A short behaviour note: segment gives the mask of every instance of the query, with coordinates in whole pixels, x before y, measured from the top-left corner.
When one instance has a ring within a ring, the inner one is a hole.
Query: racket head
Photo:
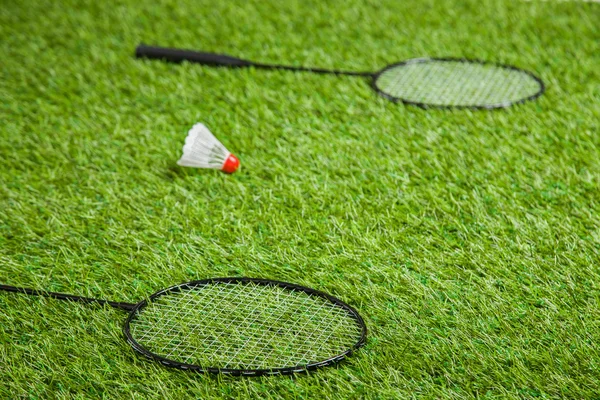
[[[344,359],[366,343],[367,329],[363,319],[355,309],[335,297],[313,289],[285,282],[252,278],[214,278],[184,283],[159,291],[136,305],[125,322],[123,329],[126,340],[139,353],[166,366],[207,373],[254,376],[268,374],[290,374],[332,365]]]
[[[513,66],[465,58],[417,58],[388,65],[383,69],[373,75],[372,84],[373,89],[382,96],[394,102],[401,102],[426,108],[500,109],[535,99],[545,93],[545,86],[542,80],[531,72]]]

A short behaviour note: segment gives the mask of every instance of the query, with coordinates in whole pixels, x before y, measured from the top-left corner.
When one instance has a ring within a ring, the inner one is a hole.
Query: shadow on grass
[[[197,175],[217,175],[223,173],[218,170],[198,168],[182,167],[176,164],[172,164],[161,174],[164,179],[173,182],[177,180],[186,178],[190,176]]]

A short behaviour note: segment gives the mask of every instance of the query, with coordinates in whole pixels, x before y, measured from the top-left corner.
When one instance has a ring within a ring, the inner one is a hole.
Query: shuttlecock
[[[183,149],[183,154],[177,164],[181,166],[189,167],[217,169],[227,173],[234,173],[238,168],[240,163],[238,158],[231,154],[208,129],[207,127],[200,123],[193,126],[188,133]]]

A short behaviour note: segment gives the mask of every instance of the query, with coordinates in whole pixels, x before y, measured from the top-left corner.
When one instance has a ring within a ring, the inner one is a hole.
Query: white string
[[[361,328],[353,317],[343,308],[322,297],[309,295],[302,291],[285,289],[275,285],[267,285],[250,282],[214,282],[209,284],[166,294],[157,298],[140,311],[130,324],[132,335],[141,345],[154,354],[176,361],[214,368],[261,369],[292,367],[325,360],[352,348],[360,338]]]
[[[539,83],[533,77],[522,71],[510,69],[490,64],[484,64],[473,62],[432,60],[428,61],[404,64],[393,67],[385,71],[377,78],[376,85],[379,90],[393,97],[413,102],[439,106],[491,106],[506,105],[529,97],[537,93],[541,88]]]

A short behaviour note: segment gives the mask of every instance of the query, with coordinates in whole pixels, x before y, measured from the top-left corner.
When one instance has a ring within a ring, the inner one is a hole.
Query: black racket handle
[[[206,53],[179,49],[148,46],[141,44],[136,49],[135,54],[137,58],[160,59],[166,61],[178,63],[183,61],[187,61],[207,65],[234,67],[242,67],[255,65],[253,62],[222,54]]]

